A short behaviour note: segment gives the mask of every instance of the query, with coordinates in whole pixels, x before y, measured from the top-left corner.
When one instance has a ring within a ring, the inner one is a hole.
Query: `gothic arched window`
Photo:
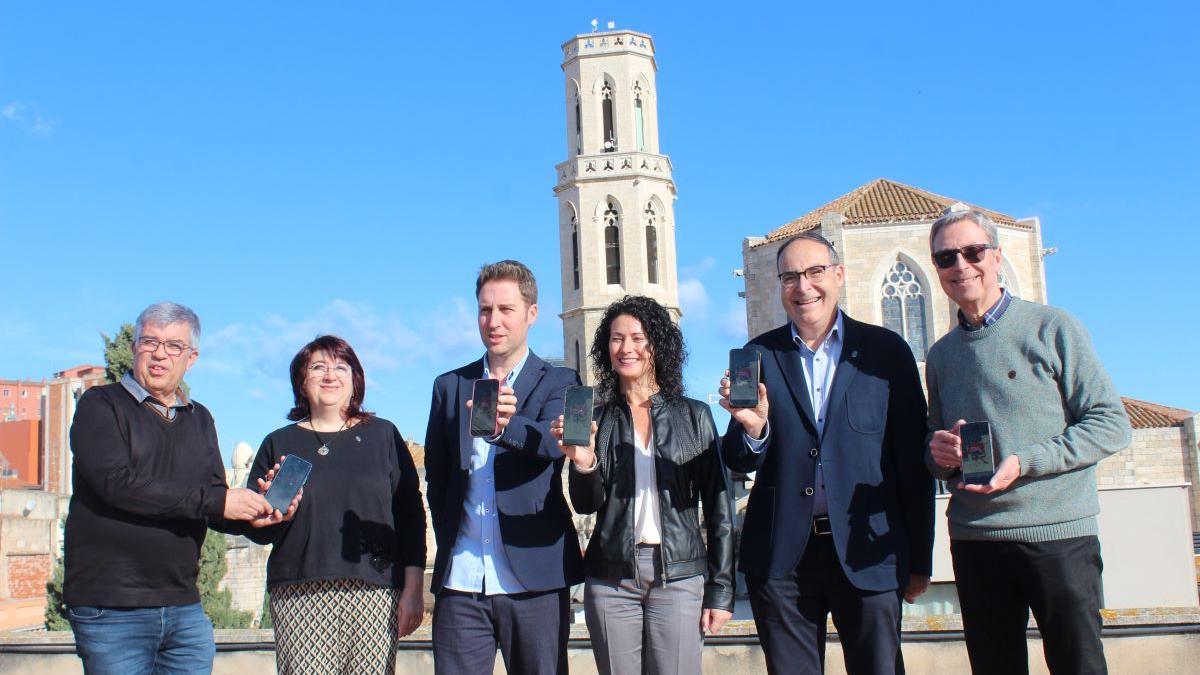
[[[575,149],[576,155],[582,154],[582,126],[581,103],[578,87],[574,87],[574,95]]]
[[[913,270],[903,261],[898,259],[884,278],[881,293],[881,307],[884,326],[902,336],[909,345],[918,361],[924,361],[928,346],[928,335],[925,314],[925,295],[921,281]]]
[[[621,278],[620,233],[619,234],[620,215],[614,202],[609,201],[603,215],[605,225],[604,232],[605,238],[606,272],[608,284],[620,284]]]
[[[617,140],[615,134],[614,103],[613,96],[614,98],[613,88],[606,79],[601,90],[602,102],[602,113],[603,131],[602,148],[604,152],[615,152],[617,148]]]
[[[573,281],[575,290],[580,289],[580,254],[578,218],[572,211],[571,220],[571,237],[573,269]]]
[[[634,84],[635,129],[636,133],[636,146],[638,151],[645,151],[644,121],[644,117],[643,94],[640,81]]]
[[[644,213],[646,242],[648,283],[658,284],[658,263],[657,216],[653,201],[647,203]]]

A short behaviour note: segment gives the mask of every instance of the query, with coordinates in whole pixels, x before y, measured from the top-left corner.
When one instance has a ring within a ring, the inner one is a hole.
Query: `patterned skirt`
[[[301,675],[394,673],[397,647],[397,610],[399,593],[396,589],[376,586],[357,579],[332,579],[276,586],[270,589],[270,606],[275,632],[277,671],[280,675]]]

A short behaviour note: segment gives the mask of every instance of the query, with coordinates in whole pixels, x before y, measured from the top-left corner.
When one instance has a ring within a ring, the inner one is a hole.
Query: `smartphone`
[[[594,391],[591,386],[568,386],[565,393],[563,433],[563,445],[582,446],[590,446]]]
[[[472,393],[472,405],[470,417],[470,436],[475,437],[494,437],[498,431],[497,411],[500,381],[493,379],[482,379],[474,381]]]
[[[729,358],[730,388],[729,403],[732,408],[753,408],[758,406],[759,400],[760,364],[761,354],[756,349],[731,349]]]
[[[960,433],[962,452],[962,464],[963,482],[969,484],[988,484],[995,472],[995,462],[990,427],[988,421],[964,423],[960,428]]]
[[[309,476],[313,466],[309,461],[294,455],[287,455],[282,462],[279,472],[275,475],[270,488],[265,495],[266,499],[273,508],[285,514],[296,495],[306,482]]]

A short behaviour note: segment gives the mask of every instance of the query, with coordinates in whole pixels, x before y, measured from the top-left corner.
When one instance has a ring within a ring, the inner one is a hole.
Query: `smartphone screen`
[[[995,467],[992,442],[989,422],[969,422],[960,427],[960,433],[962,452],[962,468],[964,483],[985,484],[990,481],[995,471]]]
[[[730,390],[729,401],[731,407],[740,408],[752,408],[759,405],[760,354],[757,350],[749,349],[732,349],[730,353],[729,367],[730,377]]]
[[[472,396],[472,407],[470,417],[470,435],[474,437],[491,437],[496,434],[497,426],[497,411],[499,391],[499,381],[494,379],[483,379],[474,381]]]
[[[566,389],[565,398],[563,433],[563,445],[582,446],[589,446],[591,437],[591,429],[594,392],[592,387],[586,386],[571,386]]]
[[[306,482],[312,468],[312,464],[303,458],[293,455],[289,455],[284,458],[279,471],[275,476],[270,487],[265,496],[270,505],[275,509],[285,514],[293,499]]]

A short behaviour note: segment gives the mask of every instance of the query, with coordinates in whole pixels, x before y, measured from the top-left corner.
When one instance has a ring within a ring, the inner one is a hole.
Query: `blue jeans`
[[[75,635],[77,653],[83,662],[86,675],[208,674],[212,671],[215,649],[212,625],[198,602],[192,605],[140,608],[122,608],[75,606],[68,608],[68,617]]]

